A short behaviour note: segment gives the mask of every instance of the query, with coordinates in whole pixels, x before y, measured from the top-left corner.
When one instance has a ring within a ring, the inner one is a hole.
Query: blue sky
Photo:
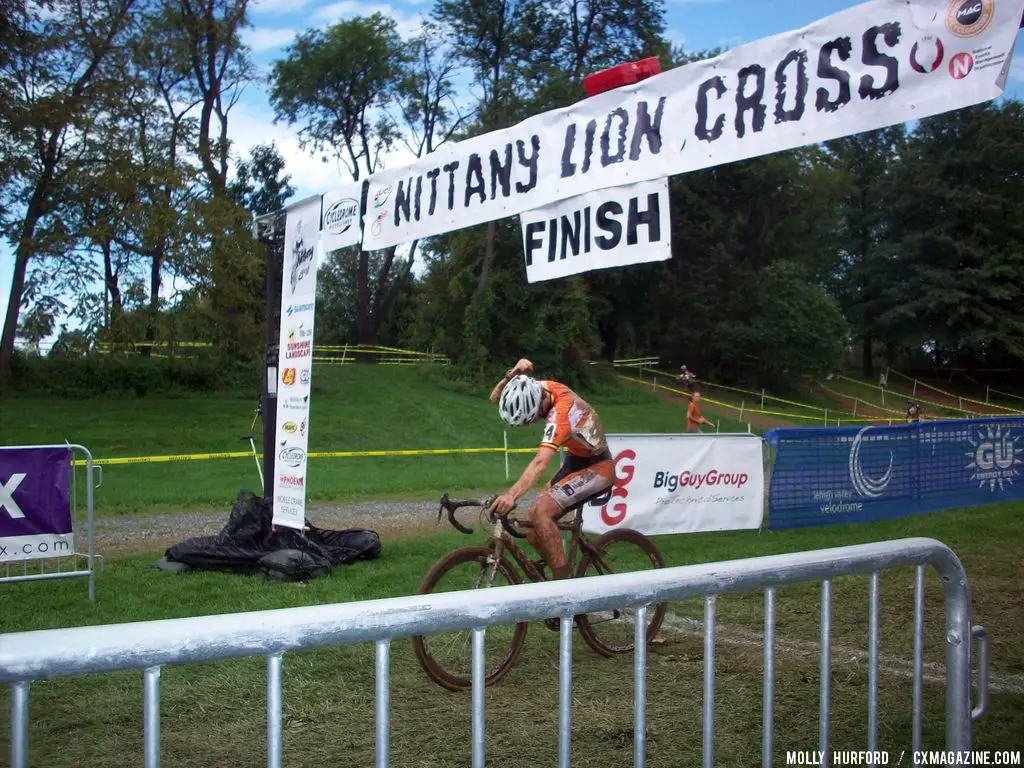
[[[670,39],[692,52],[717,47],[732,47],[801,27],[836,12],[860,4],[852,0],[780,0],[773,4],[761,0],[666,0],[667,33]],[[245,35],[256,63],[264,73],[297,33],[312,27],[323,27],[344,18],[379,12],[394,17],[403,36],[414,34],[423,16],[430,11],[432,0],[395,0],[391,3],[366,3],[355,0],[254,0],[251,17],[254,25]],[[296,199],[322,192],[349,178],[334,162],[311,157],[299,148],[295,131],[282,124],[275,124],[264,86],[251,85],[231,114],[230,129],[235,157],[245,156],[254,144],[275,141],[286,160],[286,169],[297,189]],[[1023,29],[1017,36],[1018,43],[1006,95],[1024,99],[1024,33]],[[14,257],[5,245],[0,247],[0,323],[6,310]],[[400,156],[388,163],[392,168],[405,162]]]

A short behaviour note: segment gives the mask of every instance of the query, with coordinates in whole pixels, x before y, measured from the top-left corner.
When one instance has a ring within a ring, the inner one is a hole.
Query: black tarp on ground
[[[239,492],[226,525],[217,535],[192,538],[168,548],[164,557],[157,564],[162,570],[176,571],[189,569],[229,571],[239,573],[263,573],[269,578],[294,581],[302,581],[328,574],[333,566],[377,558],[380,554],[381,544],[377,532],[359,528],[338,531],[317,528],[307,522],[308,529],[304,534],[296,530],[282,527],[273,531],[271,510],[265,499],[244,490]]]

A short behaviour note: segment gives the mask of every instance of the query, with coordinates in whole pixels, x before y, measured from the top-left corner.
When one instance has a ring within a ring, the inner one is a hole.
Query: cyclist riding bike
[[[566,450],[566,456],[558,471],[529,510],[530,528],[526,530],[527,539],[551,568],[557,580],[569,577],[568,566],[559,530],[555,522],[567,509],[611,487],[614,481],[614,464],[601,422],[595,410],[567,386],[556,381],[532,379],[534,366],[528,359],[520,359],[497,384],[491,394],[490,401],[499,405],[499,415],[509,426],[524,426],[544,420],[545,426],[538,451],[515,484],[505,493],[495,499],[488,511],[505,517],[525,493],[535,486],[545,474],[556,451],[563,446]]]

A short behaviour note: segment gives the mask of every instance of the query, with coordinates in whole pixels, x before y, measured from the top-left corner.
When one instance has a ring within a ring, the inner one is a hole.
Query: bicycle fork
[[[493,586],[494,581],[498,567],[504,551],[504,543],[502,539],[503,531],[502,526],[500,522],[495,522],[491,533],[492,539],[496,542],[486,560],[486,567],[481,569],[480,580],[486,575],[486,580],[482,587],[489,588]],[[474,587],[479,589],[481,585],[479,581]]]

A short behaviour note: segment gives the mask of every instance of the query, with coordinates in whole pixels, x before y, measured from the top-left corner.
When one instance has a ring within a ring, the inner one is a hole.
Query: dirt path
[[[896,423],[902,421],[897,414],[890,413],[880,408],[868,404],[863,401],[852,396],[844,395],[816,386],[814,394],[837,404],[850,413],[850,418],[892,419]],[[856,418],[852,415],[856,400]]]
[[[913,383],[899,377],[890,376],[888,390],[910,399],[917,399],[923,402],[927,410],[928,401],[954,409],[965,409],[975,414],[997,416],[1007,416],[1012,414],[1008,409],[996,407],[982,403],[965,400],[961,401],[959,396],[941,392],[931,389],[928,382],[918,379],[917,395],[913,395]],[[965,418],[968,413],[964,413]]]
[[[743,417],[743,424],[749,423],[753,427],[761,430],[765,430],[777,427],[787,427],[800,426],[794,422],[790,422],[756,413],[744,412]],[[739,421],[739,414],[736,409],[718,406],[709,403],[705,398],[701,400],[701,413],[707,417],[715,415]],[[685,409],[689,402],[689,398],[660,388],[656,394],[663,400],[674,403]],[[685,430],[685,413],[681,418],[680,427]]]
[[[107,556],[154,552],[193,537],[217,534],[229,518],[230,507],[219,510],[209,510],[192,512],[162,513],[109,517],[97,519],[95,545],[97,553]],[[377,500],[360,502],[339,502],[315,506],[307,511],[308,520],[318,527],[339,530],[349,528],[369,528],[392,540],[397,536],[415,535],[436,530],[437,503],[429,501],[400,501]]]

